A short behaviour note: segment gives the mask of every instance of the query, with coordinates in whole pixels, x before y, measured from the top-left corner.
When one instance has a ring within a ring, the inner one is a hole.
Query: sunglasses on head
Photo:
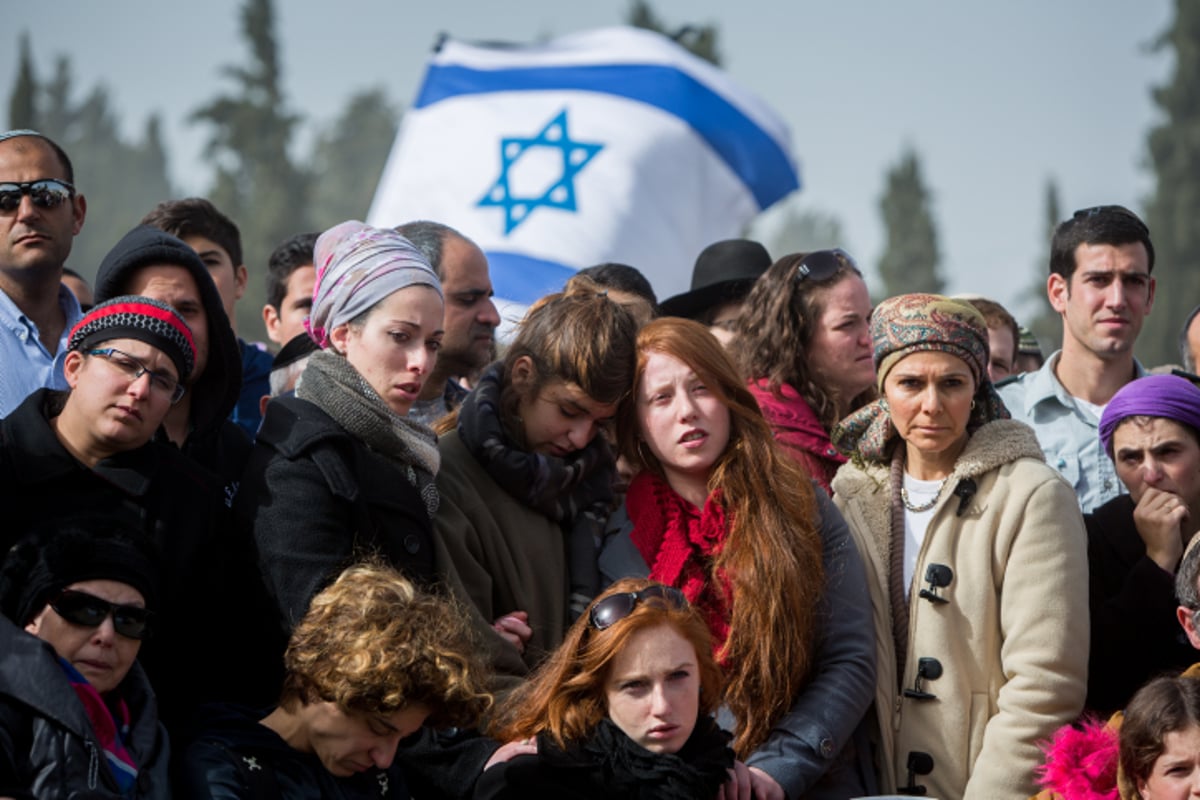
[[[45,209],[53,209],[68,201],[75,193],[75,188],[71,183],[57,179],[42,179],[30,182],[0,182],[0,212],[11,213],[19,207],[23,196],[28,195],[35,206]]]
[[[680,589],[663,585],[653,585],[639,591],[614,594],[604,598],[593,605],[589,615],[589,623],[595,630],[604,630],[630,615],[639,603],[649,601],[658,601],[662,604],[675,609],[684,609],[688,607],[687,599]]]
[[[142,640],[149,637],[154,616],[153,612],[138,606],[114,604],[88,593],[72,590],[65,590],[48,604],[57,614],[71,624],[88,628],[99,627],[107,617],[112,616],[114,629],[119,634],[131,639]]]
[[[853,259],[844,250],[837,249],[814,251],[803,258],[797,266],[794,277],[797,282],[808,280],[819,282],[829,278],[845,265],[856,269],[857,267]]]

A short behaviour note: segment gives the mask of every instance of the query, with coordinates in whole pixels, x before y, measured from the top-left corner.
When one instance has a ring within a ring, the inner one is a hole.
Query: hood
[[[209,337],[208,361],[202,376],[188,389],[192,396],[191,419],[193,428],[198,431],[219,425],[230,415],[238,402],[242,383],[242,360],[237,338],[224,311],[222,301],[208,270],[195,252],[180,239],[148,225],[141,225],[128,232],[105,257],[98,270],[94,290],[96,304],[129,293],[128,288],[136,271],[144,266],[169,264],[186,268],[196,281],[207,318]]]

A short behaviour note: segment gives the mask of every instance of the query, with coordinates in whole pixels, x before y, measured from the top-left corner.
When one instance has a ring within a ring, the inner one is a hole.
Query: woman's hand
[[[1146,547],[1146,555],[1165,571],[1174,574],[1183,553],[1183,537],[1180,530],[1188,517],[1188,507],[1180,497],[1170,492],[1147,486],[1133,513],[1135,526]]]
[[[750,771],[742,761],[738,760],[729,771],[729,780],[721,787],[715,800],[751,800],[752,794]]]
[[[532,637],[532,629],[528,624],[528,612],[517,610],[505,615],[497,619],[492,626],[503,638],[511,643],[520,653],[524,652],[526,642]]]
[[[511,741],[499,747],[483,766],[485,771],[495,765],[510,760],[515,757],[523,755],[532,755],[538,752],[536,738],[531,737],[526,739]]]
[[[786,800],[786,796],[780,785],[769,775],[760,769],[752,767],[748,768],[754,799],[759,800]]]

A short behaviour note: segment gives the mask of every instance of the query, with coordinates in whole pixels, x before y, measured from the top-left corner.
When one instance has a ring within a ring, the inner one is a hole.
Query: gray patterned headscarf
[[[430,286],[442,297],[440,282],[425,256],[405,237],[391,229],[378,229],[353,220],[339,224],[323,233],[314,245],[314,264],[316,271],[312,309],[305,326],[313,340],[322,348],[327,348],[331,329],[354,319],[394,292],[415,285]]]

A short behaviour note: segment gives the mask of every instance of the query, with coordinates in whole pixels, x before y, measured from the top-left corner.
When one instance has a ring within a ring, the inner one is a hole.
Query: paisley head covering
[[[915,352],[934,351],[950,353],[965,362],[973,374],[977,388],[967,429],[970,434],[987,422],[1009,418],[1009,413],[991,383],[987,372],[988,344],[986,322],[976,309],[967,302],[933,294],[907,294],[888,299],[874,309],[871,324],[878,389],[882,392],[886,376],[899,361]],[[897,432],[892,422],[886,400],[882,397],[839,422],[832,431],[832,441],[842,452],[851,455],[857,454],[867,461],[886,462],[890,445]]]
[[[314,265],[316,272],[312,310],[304,325],[313,339],[322,349],[328,346],[330,331],[339,325],[351,321],[394,292],[415,285],[430,286],[442,297],[440,282],[425,256],[406,238],[394,230],[374,228],[357,221],[346,221],[328,230],[318,238],[314,247]]]

